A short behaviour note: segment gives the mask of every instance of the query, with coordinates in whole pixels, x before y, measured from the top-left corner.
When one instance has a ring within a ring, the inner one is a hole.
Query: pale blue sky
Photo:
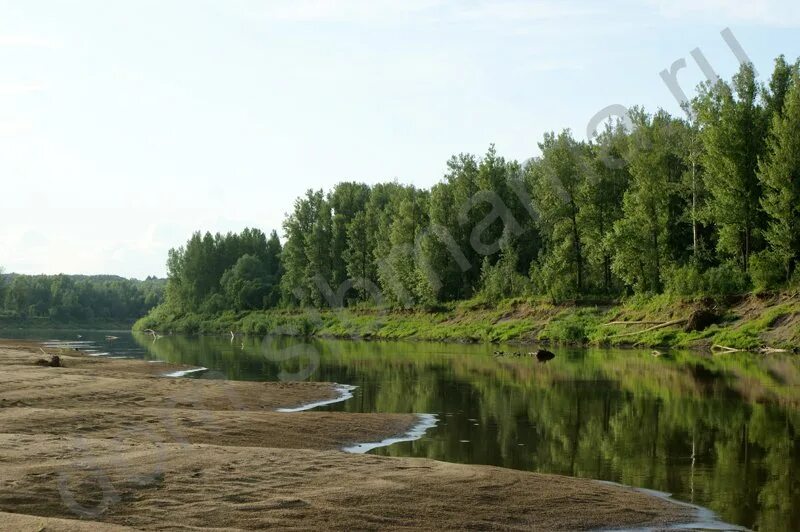
[[[678,77],[687,94],[703,77],[689,51],[699,47],[717,72],[727,78],[737,69],[737,60],[719,33],[729,26],[764,78],[771,72],[773,58],[782,52],[793,60],[800,54],[800,3],[794,1],[728,2],[720,0],[637,1],[331,0],[0,1],[0,267],[23,273],[115,273],[127,276],[164,275],[167,249],[182,244],[193,230],[229,231],[249,226],[278,230],[295,197],[312,187],[327,189],[340,180],[374,182],[395,179],[427,188],[441,178],[449,155],[463,151],[483,153],[492,141],[505,157],[523,159],[535,155],[543,132],[569,127],[583,138],[591,116],[611,103],[680,110],[658,73],[683,56],[689,65]]]

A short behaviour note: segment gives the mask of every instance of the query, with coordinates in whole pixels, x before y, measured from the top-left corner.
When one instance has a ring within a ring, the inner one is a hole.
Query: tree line
[[[47,318],[62,322],[82,322],[96,320],[127,322],[137,319],[162,302],[166,283],[163,279],[149,278],[145,281],[131,280],[113,276],[26,275],[12,274],[3,275],[0,270],[0,317],[25,319],[34,318]]]
[[[503,159],[492,145],[483,157],[462,153],[449,159],[444,179],[429,190],[393,182],[375,184],[341,182],[330,191],[310,190],[297,200],[283,223],[284,245],[274,230],[269,237],[254,228],[230,235],[195,234],[184,247],[170,252],[167,302],[175,312],[267,309],[279,306],[323,307],[381,303],[396,307],[428,307],[455,300],[482,298],[488,301],[542,294],[559,301],[587,297],[614,297],[628,293],[722,294],[777,289],[799,281],[800,248],[800,67],[780,56],[766,85],[757,80],[752,65],[743,65],[732,80],[701,84],[683,117],[633,108],[628,121],[609,121],[594,139],[578,141],[569,130],[546,134],[540,144],[541,155],[525,162]]]

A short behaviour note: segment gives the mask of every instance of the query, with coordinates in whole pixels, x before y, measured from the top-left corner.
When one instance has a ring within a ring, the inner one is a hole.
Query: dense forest
[[[297,201],[284,223],[284,241],[251,228],[238,235],[195,234],[184,247],[170,252],[166,310],[173,315],[184,312],[213,313],[285,307],[333,307],[380,304],[396,308],[429,308],[448,301],[476,298],[491,302],[513,297],[543,295],[556,301],[617,297],[630,293],[725,294],[779,289],[798,282],[800,251],[800,67],[780,57],[767,84],[759,83],[751,65],[743,65],[731,81],[701,84],[684,117],[675,117],[662,110],[652,115],[637,107],[629,114],[633,128],[609,120],[602,132],[588,142],[576,140],[569,130],[545,135],[540,145],[541,155],[523,163],[502,158],[492,145],[483,157],[463,153],[449,159],[444,180],[427,190],[392,182],[369,185],[352,182],[339,183],[332,191],[310,190]]]
[[[3,275],[0,270],[0,318],[28,320],[34,318],[45,318],[57,322],[93,322],[98,321],[128,323],[144,315],[163,300],[166,282],[155,278],[149,278],[144,281],[130,280],[115,276],[78,276],[61,275],[49,276],[43,275],[33,276],[13,274]]]

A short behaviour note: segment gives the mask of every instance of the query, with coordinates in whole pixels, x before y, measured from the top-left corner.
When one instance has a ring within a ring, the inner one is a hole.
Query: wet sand
[[[640,492],[598,482],[491,467],[451,464],[431,460],[346,454],[342,447],[403,435],[419,420],[414,415],[323,412],[279,413],[274,410],[337,397],[335,386],[329,383],[257,383],[165,378],[161,374],[186,368],[136,361],[102,359],[73,352],[64,355],[65,368],[36,367],[35,362],[43,356],[37,344],[0,341],[0,530],[116,530],[111,525],[149,530],[242,530],[268,527],[303,530],[342,529],[432,529],[559,530],[660,527],[693,520],[694,510]]]

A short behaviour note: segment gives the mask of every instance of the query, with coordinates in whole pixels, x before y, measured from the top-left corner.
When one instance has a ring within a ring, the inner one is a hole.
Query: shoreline
[[[435,414],[416,414],[418,421],[405,434],[387,438],[377,442],[359,443],[341,448],[345,452],[355,454],[364,454],[375,449],[389,446],[397,443],[408,442],[412,442],[423,438],[427,431],[437,425],[438,419]]]
[[[147,529],[192,526],[248,528],[296,526],[299,521],[309,528],[487,528],[510,529],[662,528],[694,521],[696,511],[626,487],[608,486],[602,482],[483,466],[456,464],[413,458],[394,458],[342,452],[348,447],[388,444],[425,433],[433,416],[306,411],[277,412],[282,408],[341,399],[341,389],[326,383],[263,383],[162,377],[165,370],[184,371],[192,368],[88,356],[73,352],[63,354],[64,368],[37,367],[41,345],[32,342],[0,342],[0,462],[0,513],[14,513],[22,530],[63,525],[54,519],[80,520],[81,530],[101,529],[109,525]]]
[[[677,500],[669,493],[651,489],[636,487],[609,481],[597,481],[599,482],[613,486],[632,489],[640,493],[646,494],[666,501],[692,509],[695,514],[695,519],[691,522],[674,524],[666,526],[664,530],[688,530],[699,529],[705,531],[709,531],[716,530],[728,532],[745,532],[749,529],[745,527],[730,524],[723,521],[710,509],[687,502]],[[621,530],[619,532],[625,532]]]
[[[208,371],[208,368],[202,367],[198,367],[193,369],[177,370],[172,372],[168,372],[161,375],[164,377],[173,378],[179,378],[184,377],[191,374],[200,373]]]
[[[787,292],[778,294],[713,297],[659,296],[612,303],[556,304],[538,300],[508,300],[492,306],[469,301],[453,303],[435,311],[415,310],[402,311],[377,308],[325,310],[279,309],[213,316],[191,314],[162,324],[151,314],[134,324],[134,331],[153,329],[175,334],[226,335],[231,331],[248,336],[302,336],[311,338],[523,345],[679,349],[708,351],[716,344],[730,348],[755,351],[764,346],[797,351],[800,347],[800,293]]]
[[[334,388],[338,395],[332,399],[330,399],[312,402],[294,407],[279,408],[275,411],[285,413],[293,413],[311,410],[315,408],[345,401],[353,397],[353,392],[357,387],[357,386],[334,383]]]

